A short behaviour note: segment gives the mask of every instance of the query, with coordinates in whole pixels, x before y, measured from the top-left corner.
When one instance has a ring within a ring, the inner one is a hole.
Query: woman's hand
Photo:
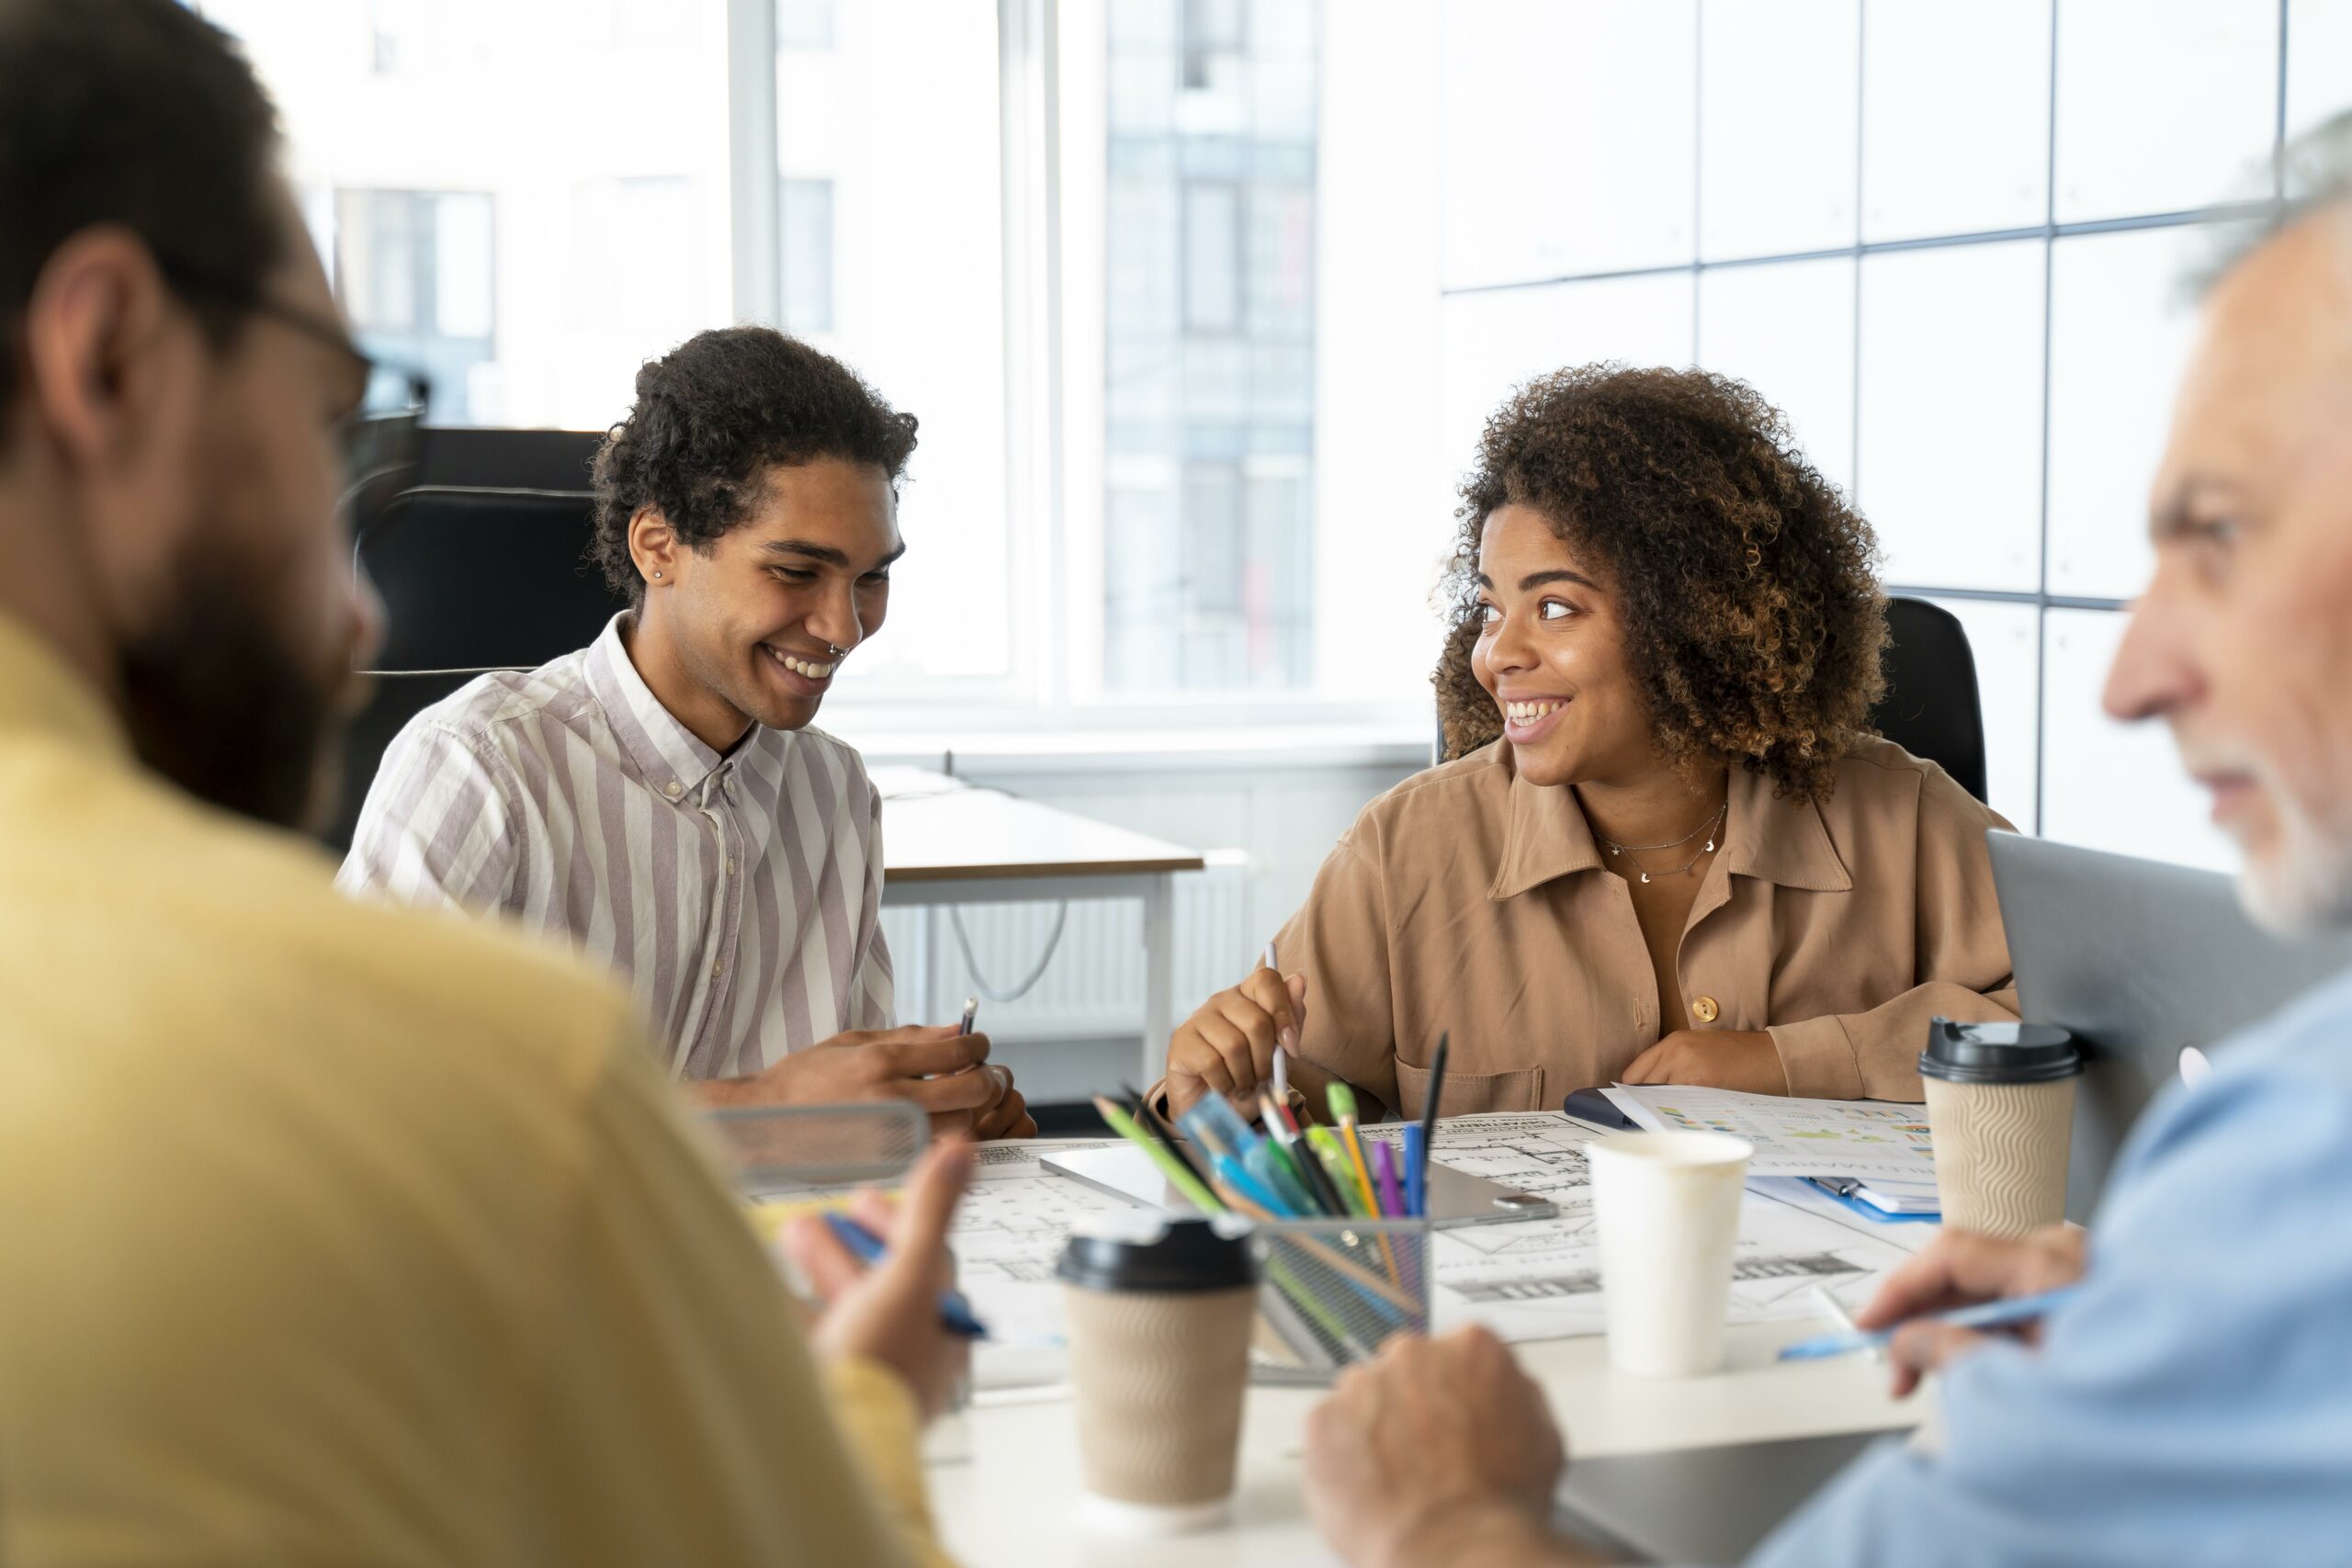
[[[820,1355],[872,1359],[895,1371],[910,1388],[926,1420],[943,1410],[969,1361],[968,1342],[949,1333],[941,1323],[940,1295],[953,1282],[953,1265],[945,1237],[974,1165],[972,1146],[959,1138],[937,1142],[917,1164],[905,1183],[903,1201],[894,1204],[869,1190],[852,1205],[852,1217],[888,1243],[888,1254],[870,1269],[863,1266],[819,1218],[803,1214],[786,1230],[785,1245],[823,1303],[811,1334]]]
[[[1783,1097],[1791,1091],[1775,1045],[1769,1032],[1718,1030],[1681,1030],[1667,1035],[1638,1056],[1618,1077],[1626,1085],[1664,1084],[1709,1087]]]
[[[1262,964],[1238,986],[1214,995],[1177,1029],[1170,1041],[1167,1082],[1168,1101],[1171,1114],[1180,1115],[1211,1089],[1240,1103],[1253,1102],[1261,1087],[1271,1083],[1273,1049],[1278,1045],[1295,1053],[1306,1017],[1306,977],[1302,974],[1284,977]]]

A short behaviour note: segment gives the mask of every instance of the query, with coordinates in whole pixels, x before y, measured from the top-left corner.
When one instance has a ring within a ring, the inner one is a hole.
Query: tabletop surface
[[[1204,860],[1197,851],[991,789],[972,787],[930,770],[886,765],[870,772],[883,795],[885,876],[888,884],[1079,875],[1144,874],[1203,870]]]
[[[976,1568],[1285,1568],[1333,1562],[1312,1529],[1301,1494],[1301,1452],[1306,1417],[1321,1396],[1314,1391],[1253,1387],[1249,1397],[1234,1520],[1228,1527],[1188,1537],[1145,1540],[1089,1533],[1079,1514],[1080,1485],[1074,1415],[1066,1394],[1032,1394],[980,1404],[937,1434],[940,1448],[956,1456],[933,1462],[927,1473],[942,1537],[953,1557]],[[1518,1346],[1521,1362],[1543,1385],[1574,1461],[1830,1435],[1907,1430],[1928,1417],[1930,1395],[1897,1403],[1885,1395],[1885,1370],[1863,1356],[1781,1365],[1771,1359],[1778,1347],[1819,1332],[1818,1323],[1782,1322],[1730,1327],[1725,1371],[1701,1379],[1657,1381],[1629,1378],[1610,1369],[1602,1337],[1588,1337]]]

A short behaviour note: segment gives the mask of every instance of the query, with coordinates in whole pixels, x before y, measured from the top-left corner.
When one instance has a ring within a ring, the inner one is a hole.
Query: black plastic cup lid
[[[1256,1285],[1259,1267],[1247,1240],[1248,1227],[1204,1220],[1148,1216],[1127,1224],[1083,1231],[1069,1238],[1055,1271],[1063,1281],[1088,1289],[1159,1293],[1206,1292]]]
[[[1930,1021],[1928,1046],[1918,1060],[1921,1076],[1955,1083],[2015,1084],[2053,1081],[2081,1073],[2084,1060],[2069,1032],[2056,1026],[2009,1021],[1962,1023],[1938,1017]]]

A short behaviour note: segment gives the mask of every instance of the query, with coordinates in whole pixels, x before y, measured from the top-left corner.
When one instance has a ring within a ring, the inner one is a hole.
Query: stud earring
[[[661,581],[663,575],[661,571],[657,571],[652,574],[656,581]]]

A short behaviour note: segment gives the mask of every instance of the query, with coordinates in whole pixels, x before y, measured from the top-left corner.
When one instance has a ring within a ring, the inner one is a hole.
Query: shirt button
[[[672,780],[664,787],[664,794],[673,800],[677,799],[683,793],[683,785],[679,781]]]
[[[723,978],[725,972],[725,964],[723,961],[715,962],[712,972],[713,978]]]
[[[1693,998],[1690,1009],[1691,1015],[1700,1024],[1713,1024],[1720,1015],[1719,1004],[1711,997],[1702,995]]]
[[[730,876],[736,874],[737,867],[734,858],[730,857],[726,861],[726,874]]]

